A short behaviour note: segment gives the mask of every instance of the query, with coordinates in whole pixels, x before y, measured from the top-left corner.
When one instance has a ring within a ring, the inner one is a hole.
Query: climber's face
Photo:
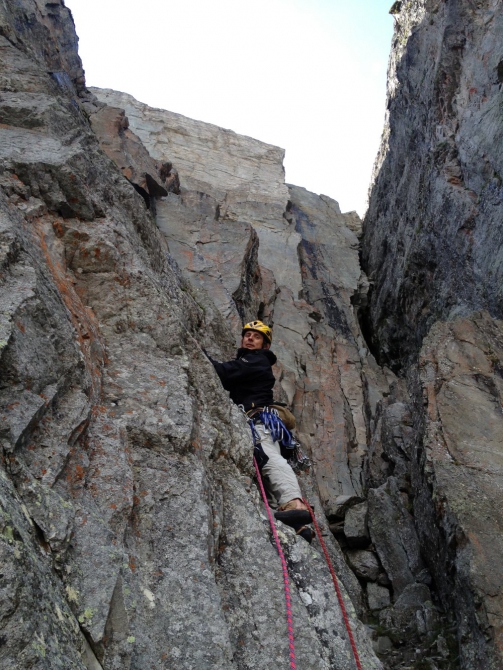
[[[251,350],[260,349],[269,349],[270,345],[267,341],[266,343],[264,336],[260,333],[256,331],[251,330],[247,330],[244,335],[241,342],[241,347],[246,348]]]

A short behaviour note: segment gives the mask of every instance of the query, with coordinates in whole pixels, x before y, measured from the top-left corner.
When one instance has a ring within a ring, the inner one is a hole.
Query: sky
[[[337,199],[343,212],[355,210],[362,216],[366,208],[367,191],[384,121],[387,64],[394,21],[388,12],[393,0],[198,0],[64,0],[74,17],[87,84],[129,93],[142,102],[232,130],[284,148],[286,181]]]

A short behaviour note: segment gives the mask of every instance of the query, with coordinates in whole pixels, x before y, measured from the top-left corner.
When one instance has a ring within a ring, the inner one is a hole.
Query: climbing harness
[[[255,427],[255,422],[259,422],[263,425],[265,430],[270,433],[272,440],[278,442],[280,446],[282,456],[284,457],[295,472],[307,469],[311,464],[310,460],[303,452],[300,444],[294,436],[286,427],[279,415],[278,410],[272,407],[266,407],[256,410],[251,415],[245,414],[243,406],[239,405],[245,415],[250,426],[257,459],[261,469],[264,463],[261,463],[262,456],[257,451],[257,447],[260,443],[260,437]]]
[[[290,670],[296,670],[296,665],[289,579],[287,565],[267,497],[261,475],[261,469],[257,457],[257,446],[260,446],[260,437],[254,425],[254,417],[247,416],[242,406],[240,406],[250,426],[254,445],[254,464],[261,493],[282,567],[285,595],[290,655]],[[357,670],[362,670],[361,663],[337,577],[320,529],[313,510],[304,497],[303,501],[311,515],[332,579],[355,661]],[[265,408],[257,414],[266,429],[270,432],[274,441],[284,440],[294,446],[298,444],[293,436],[286,428],[275,412]]]

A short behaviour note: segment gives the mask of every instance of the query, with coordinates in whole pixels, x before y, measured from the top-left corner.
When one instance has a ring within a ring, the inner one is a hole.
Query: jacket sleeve
[[[236,384],[242,381],[244,382],[251,371],[250,369],[250,365],[240,359],[233,360],[223,363],[216,361],[210,357],[209,357],[225,389],[228,390]]]

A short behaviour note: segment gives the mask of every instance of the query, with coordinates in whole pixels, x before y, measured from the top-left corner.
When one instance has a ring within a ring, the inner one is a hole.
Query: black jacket
[[[251,350],[244,348],[239,348],[236,359],[222,363],[216,361],[210,358],[225,389],[230,392],[231,399],[238,405],[243,405],[246,411],[255,407],[269,406],[273,401],[273,389],[275,382],[275,378],[272,372],[272,365],[276,364],[277,357],[269,350]]]

